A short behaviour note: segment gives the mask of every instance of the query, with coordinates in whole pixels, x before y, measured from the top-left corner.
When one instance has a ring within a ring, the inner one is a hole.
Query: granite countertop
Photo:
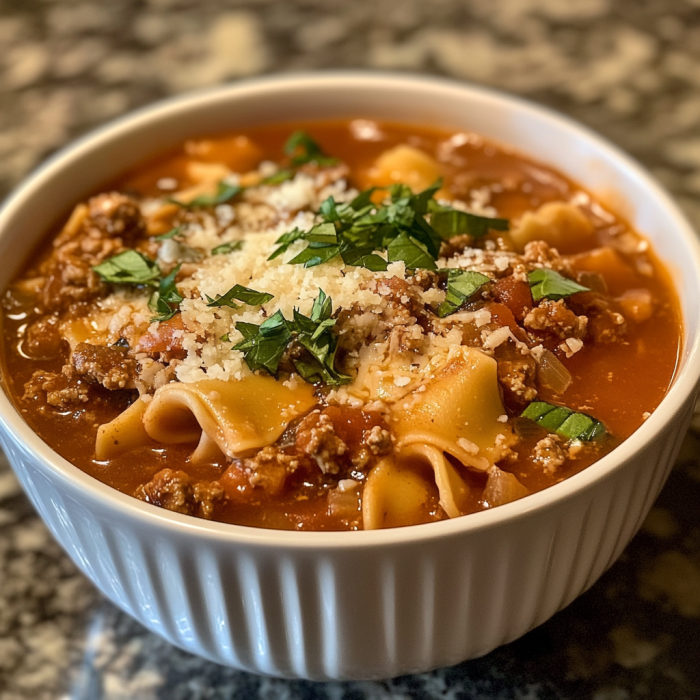
[[[449,76],[501,88],[551,106],[591,126],[637,157],[670,189],[697,227],[700,215],[700,0],[383,0],[347,2],[339,0],[1,0],[0,19],[0,196],[4,194],[45,156],[92,127],[137,106],[191,88],[262,73],[333,67],[371,67]],[[223,700],[229,698],[463,698],[513,700],[672,698],[700,698],[700,420],[697,415],[672,475],[640,532],[609,571],[577,601],[525,637],[482,658],[439,671],[382,682],[316,684],[268,679],[223,668],[178,651],[142,628],[103,599],[54,542],[20,490],[6,462],[0,458],[0,700]]]

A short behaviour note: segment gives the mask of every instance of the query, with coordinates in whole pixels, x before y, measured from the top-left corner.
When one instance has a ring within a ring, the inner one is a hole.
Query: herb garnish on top
[[[322,203],[319,213],[321,221],[307,232],[297,228],[282,235],[276,242],[278,246],[268,259],[273,259],[281,255],[296,241],[305,240],[309,245],[288,263],[312,267],[339,257],[348,265],[362,266],[374,271],[385,271],[389,262],[403,261],[408,269],[436,269],[441,241],[463,233],[478,237],[486,235],[490,229],[508,230],[508,220],[480,216],[458,210],[435,201],[434,196],[442,185],[439,181],[427,189],[415,195],[406,185],[398,184],[389,187],[389,199],[377,206],[370,199],[377,188],[372,188],[361,193],[349,203],[337,203],[331,196]],[[376,252],[386,252],[386,259]]]
[[[538,301],[544,298],[556,301],[580,292],[590,291],[590,288],[585,287],[549,268],[538,268],[531,271],[527,275],[531,290],[532,296],[534,301]]]
[[[330,385],[336,385],[350,382],[351,378],[339,372],[335,367],[335,361],[337,346],[337,338],[330,330],[337,322],[332,317],[332,300],[319,288],[319,295],[314,302],[310,316],[305,316],[295,309],[293,319],[289,322],[279,310],[260,325],[242,322],[236,323],[236,329],[243,335],[243,339],[232,348],[241,351],[244,355],[245,362],[252,371],[264,369],[273,376],[277,375],[279,364],[285,351],[291,342],[295,342],[306,351],[298,357],[291,358],[296,370],[304,380],[310,383],[324,382]]]

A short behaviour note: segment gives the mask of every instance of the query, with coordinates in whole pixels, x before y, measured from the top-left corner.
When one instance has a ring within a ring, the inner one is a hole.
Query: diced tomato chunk
[[[145,353],[152,355],[159,353],[170,353],[172,357],[184,358],[187,352],[182,348],[182,343],[185,330],[181,315],[179,314],[166,321],[160,321],[156,328],[151,327],[147,332],[143,334],[139,340],[135,349],[137,353]]]
[[[529,284],[527,282],[517,279],[512,275],[496,281],[493,286],[493,293],[496,301],[505,306],[511,311],[515,319],[522,320],[532,308],[533,302]]]

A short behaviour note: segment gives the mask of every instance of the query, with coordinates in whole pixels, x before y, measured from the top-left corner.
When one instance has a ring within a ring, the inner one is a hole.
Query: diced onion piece
[[[540,439],[544,433],[543,428],[536,422],[530,419],[517,416],[511,422],[516,435],[523,440],[534,438]]]
[[[584,271],[578,274],[577,282],[582,285],[589,288],[591,291],[603,294],[608,294],[609,292],[606,280],[602,275],[596,272]]]
[[[538,371],[538,376],[540,384],[558,394],[562,394],[568,389],[572,382],[572,375],[556,356],[551,351],[544,349],[539,358]]]
[[[482,501],[486,507],[494,507],[517,500],[529,494],[528,489],[520,483],[514,475],[504,471],[495,466],[489,469],[487,483],[482,496]]]

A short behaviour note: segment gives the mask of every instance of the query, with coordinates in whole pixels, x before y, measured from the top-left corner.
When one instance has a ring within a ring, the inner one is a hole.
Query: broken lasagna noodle
[[[636,430],[660,402],[672,380],[681,341],[681,314],[669,279],[646,240],[603,205],[556,171],[469,134],[358,120],[346,122],[260,127],[239,134],[188,141],[179,151],[148,164],[75,207],[60,231],[38,251],[4,296],[4,385],[28,422],[59,453],[96,478],[144,501],[178,512],[237,524],[290,529],[377,529],[452,518],[507,503],[561,481],[593,463]]]

